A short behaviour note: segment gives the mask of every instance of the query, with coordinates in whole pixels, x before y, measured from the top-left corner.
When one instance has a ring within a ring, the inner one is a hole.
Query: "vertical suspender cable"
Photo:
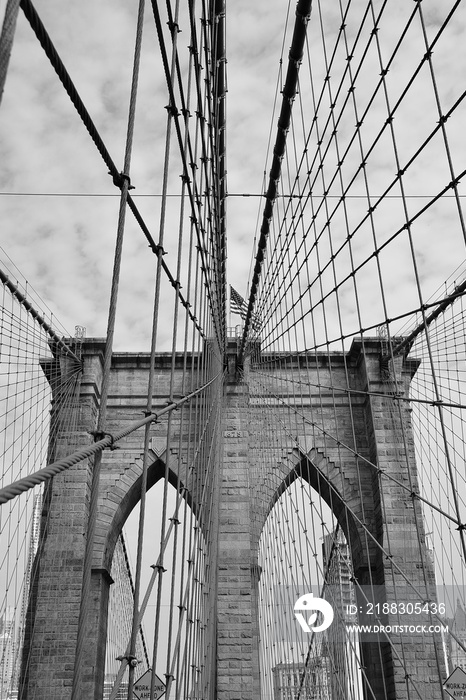
[[[283,97],[272,161],[262,223],[248,305],[239,354],[239,363],[243,361],[248,334],[254,309],[259,281],[263,264],[274,206],[277,195],[278,183],[281,176],[281,165],[286,146],[287,134],[290,126],[292,107],[297,89],[299,69],[302,60],[307,26],[311,12],[312,0],[298,0],[295,23],[292,42],[289,54],[288,66],[283,93]]]
[[[141,495],[137,555],[134,588],[132,623],[129,654],[128,655],[129,660],[135,658],[137,637],[140,626],[138,622],[138,612],[141,577],[142,547],[145,510],[145,499],[147,484],[147,457],[149,441],[148,437],[150,429],[150,423],[145,426],[145,447],[147,441],[147,447],[144,451],[143,470],[141,477]],[[125,157],[125,169],[124,174],[129,178],[132,136],[133,135],[139,70],[145,6],[145,0],[139,0],[132,82],[130,105],[130,115],[128,125],[127,147]],[[149,373],[148,402],[146,416],[151,410],[151,405],[154,364],[152,360]],[[134,680],[135,667],[129,662],[128,700],[131,700]]]
[[[105,428],[115,325],[121,264],[126,211],[128,192],[130,188],[130,170],[134,128],[142,32],[143,0],[140,0],[131,92],[124,163],[124,170],[121,176],[121,191],[119,212],[108,318],[99,414],[96,438],[104,432]],[[91,585],[91,572],[93,552],[93,543],[95,531],[97,512],[97,505],[102,457],[102,452],[98,452],[95,458],[92,474],[88,524],[85,551],[81,602],[78,625],[78,632],[72,693],[72,700],[79,700],[82,696],[81,682],[82,678],[83,652],[88,614],[88,604]]]
[[[220,297],[218,311],[221,315],[221,328],[223,345],[226,341],[225,335],[226,313],[226,182],[226,138],[225,134],[226,120],[226,58],[225,35],[225,0],[216,0],[215,9],[215,45],[212,49],[215,53],[214,94],[214,113],[216,146],[215,153],[215,169],[217,177],[215,183],[215,194],[217,202],[216,223],[218,229],[215,233],[218,244],[217,254],[215,262],[220,267],[217,278],[218,290]]]
[[[174,679],[173,669],[170,665],[170,656],[172,651],[173,619],[176,579],[178,569],[176,556],[179,555],[184,564],[185,551],[178,553],[178,541],[179,509],[180,501],[177,497],[175,512],[171,520],[175,526],[174,530],[171,572],[170,602],[168,616],[167,650],[166,671],[166,695],[170,696],[172,683]],[[181,197],[179,213],[178,248],[173,318],[173,323],[169,401],[173,396],[176,362],[176,352],[178,331],[179,305],[177,292],[180,285],[180,278],[182,270],[183,234],[184,228],[186,187],[186,183],[183,178],[181,189]],[[191,82],[192,54],[190,54],[189,71],[186,95],[186,109],[184,115],[185,126],[184,141],[184,152],[186,157],[188,151],[189,137],[189,112],[191,93]],[[181,465],[178,469],[176,489],[179,495],[181,488]],[[182,419],[180,415],[179,440],[179,450],[181,455],[182,447]],[[175,27],[177,27],[177,18],[179,10],[178,0],[175,7]],[[166,465],[166,487],[168,482],[168,459]],[[171,436],[171,421],[169,421],[168,430],[168,435]],[[178,636],[181,629],[181,616],[179,623]],[[155,671],[154,669],[152,681],[155,685]],[[182,603],[180,609],[180,617],[183,613]],[[171,38],[175,40],[175,32]]]
[[[176,23],[177,15],[175,22],[171,23],[170,29],[172,33],[172,52],[170,74],[165,77],[170,81],[169,88],[170,98],[167,113],[167,121],[161,208],[160,221],[159,248],[156,283],[156,294],[154,308],[153,347],[154,349],[157,329],[157,321],[160,290],[160,269],[163,246],[167,197],[170,150],[171,144],[171,130],[175,107],[173,96],[173,81],[175,73],[176,61],[177,37],[178,27]],[[167,429],[167,455],[165,469],[165,485],[163,498],[160,541],[161,545],[161,558],[158,564],[157,600],[155,614],[151,685],[150,697],[153,697],[155,690],[155,680],[158,649],[158,634],[160,625],[163,576],[164,569],[163,564],[163,554],[162,545],[165,538],[167,501],[167,492],[169,460],[170,423]],[[151,0],[152,8],[160,44],[164,43],[159,9],[156,0]]]
[[[81,363],[80,358],[66,342],[57,334],[51,325],[34,307],[28,300],[26,296],[20,290],[18,286],[14,284],[4,272],[0,268],[0,282],[11,294],[44,331],[48,337],[59,350],[74,360],[79,367]]]

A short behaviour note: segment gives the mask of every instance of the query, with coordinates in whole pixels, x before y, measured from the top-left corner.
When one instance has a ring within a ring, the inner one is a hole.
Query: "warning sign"
[[[133,696],[134,700],[150,700],[151,681],[152,673],[151,669],[148,669],[135,683],[133,689]],[[166,690],[166,687],[163,681],[155,674],[155,686],[153,700],[157,700],[163,696]]]
[[[445,691],[453,698],[456,700],[466,700],[466,672],[459,667],[457,667],[445,682],[444,687]]]

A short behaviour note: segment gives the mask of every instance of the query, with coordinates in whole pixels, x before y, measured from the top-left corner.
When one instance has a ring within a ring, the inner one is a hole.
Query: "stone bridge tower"
[[[376,584],[388,601],[393,600],[393,585],[406,584],[400,570],[426,597],[436,595],[426,589],[425,566],[427,560],[427,588],[435,584],[428,558],[421,562],[425,540],[419,544],[415,519],[422,519],[418,501],[394,481],[384,480],[383,496],[380,488],[383,471],[402,484],[407,484],[407,459],[415,475],[410,415],[407,402],[401,402],[401,410],[388,417],[392,384],[386,381],[388,369],[398,380],[398,391],[405,395],[418,364],[400,356],[394,363],[384,363],[379,339],[355,339],[349,353],[290,357],[295,376],[301,372],[324,387],[350,387],[351,391],[338,393],[336,411],[327,411],[326,393],[300,397],[300,410],[309,417],[317,399],[321,402],[321,439],[310,434],[300,436],[299,444],[307,447],[298,450],[293,442],[285,446],[274,473],[267,475],[265,495],[255,516],[256,528],[251,528],[253,485],[250,478],[254,436],[268,419],[264,401],[267,378],[261,389],[253,381],[254,369],[246,366],[238,373],[235,340],[229,341],[223,390],[222,439],[218,454],[219,483],[216,543],[216,597],[211,625],[211,639],[217,640],[211,651],[215,671],[209,697],[204,700],[253,700],[260,698],[258,612],[257,609],[260,569],[257,561],[260,530],[278,497],[299,476],[308,481],[330,505],[342,528],[351,551],[355,577],[360,585]],[[88,517],[90,466],[86,460],[52,480],[44,502],[41,542],[35,564],[35,583],[28,613],[27,666],[23,671],[21,700],[67,700],[71,696],[86,526]],[[104,453],[92,568],[92,619],[88,620],[84,698],[101,699],[104,678],[108,593],[112,584],[111,567],[114,545],[123,525],[138,500],[142,466],[142,439],[138,432],[121,441],[119,449]],[[379,647],[362,639],[361,647],[365,675],[373,691],[365,687],[366,700],[407,700],[410,696],[401,660],[403,658],[415,680],[427,688],[423,698],[441,698],[437,685],[437,652],[431,641],[422,640],[422,655],[414,639],[395,635]],[[147,354],[114,353],[108,406],[108,430],[114,433],[144,409],[149,357]],[[83,371],[79,394],[78,444],[89,444],[89,432],[95,429],[102,377],[103,340],[88,339],[83,344]],[[173,440],[166,451],[166,425],[154,425],[149,487],[163,477],[169,459],[169,479],[174,483],[185,478],[186,469],[178,447],[187,439],[174,417]],[[156,405],[163,405],[169,395],[171,355],[157,355]],[[204,478],[200,472],[185,494],[194,509]],[[182,394],[183,357],[175,358],[175,393]],[[71,438],[64,430],[59,439],[59,452],[68,452]],[[339,435],[339,444],[329,447],[323,436],[325,431]],[[353,426],[357,437],[357,455],[351,450]],[[400,433],[408,437],[407,445],[400,449]],[[193,420],[204,407],[199,403],[193,409]]]

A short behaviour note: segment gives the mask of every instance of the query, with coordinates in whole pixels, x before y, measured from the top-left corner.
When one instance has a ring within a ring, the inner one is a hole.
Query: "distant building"
[[[131,635],[134,594],[134,588],[130,564],[123,534],[122,532],[117,541],[114,552],[111,573],[114,583],[110,588],[108,617],[105,681],[104,686],[103,700],[109,700],[120,665],[117,657],[124,654]],[[142,675],[149,667],[149,659],[142,629],[141,627],[136,640],[136,657],[139,662],[136,674],[136,678]],[[127,680],[122,680],[116,700],[127,700]]]
[[[330,670],[330,694],[331,700],[358,700],[363,698],[360,665],[359,637],[357,632],[350,628],[357,622],[357,617],[347,611],[355,609],[356,597],[353,581],[353,573],[350,550],[341,528],[337,528],[334,532],[324,537],[323,554],[325,581],[324,597],[329,601],[334,609],[335,616],[332,624],[326,632]]]
[[[10,700],[17,695],[15,679],[16,640],[15,619],[15,610],[11,607],[7,607],[0,621],[0,700]]]
[[[104,687],[103,696],[104,700],[108,700],[110,698],[113,688],[115,680],[115,675],[111,674],[110,676],[106,675],[104,682]],[[118,690],[115,700],[127,700],[128,688],[128,682],[122,682]]]
[[[323,554],[325,578],[326,585],[330,587],[332,595],[336,596],[336,600],[341,606],[341,610],[345,611],[350,605],[355,604],[356,600],[354,586],[351,580],[353,577],[353,571],[350,550],[341,528],[338,528],[333,532],[324,537],[323,550]]]
[[[28,555],[24,572],[24,576],[21,606],[13,607],[6,607],[3,614],[0,618],[0,700],[15,700],[18,696],[18,686],[22,651],[23,649],[27,610],[31,584],[32,567],[39,543],[42,500],[42,495],[38,494],[34,498],[29,537]]]
[[[328,668],[328,657],[324,654],[311,658],[306,667],[291,663],[279,664],[272,669],[274,694],[274,700],[310,700],[331,700],[329,693]]]
[[[466,612],[460,601],[457,599],[457,606],[453,618],[446,620],[450,633],[454,634],[462,644],[466,647]],[[448,634],[447,643],[447,656],[450,672],[459,667],[466,671],[466,653],[451,634]]]
[[[23,653],[27,623],[27,617],[30,594],[33,583],[32,578],[34,561],[36,556],[40,541],[40,535],[43,495],[40,493],[34,497],[32,514],[30,526],[29,539],[28,554],[24,576],[24,580],[21,607],[16,633],[16,644],[14,666],[14,679],[12,685],[12,694],[8,697],[13,699],[17,697],[21,670],[21,664]]]

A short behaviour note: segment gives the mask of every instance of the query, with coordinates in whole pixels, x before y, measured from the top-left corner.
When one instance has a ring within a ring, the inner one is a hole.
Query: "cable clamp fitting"
[[[178,110],[175,105],[169,104],[165,106],[166,111],[167,109],[168,114],[172,116],[173,117],[178,117],[180,114]]]
[[[175,32],[177,33],[181,33],[178,23],[177,23],[173,21],[168,21],[167,24],[171,33],[174,34]]]
[[[131,185],[131,181],[130,176],[125,173],[121,172],[117,174],[112,174],[109,170],[109,174],[112,175],[112,179],[115,186],[116,186],[121,190],[123,186],[125,179],[128,183],[128,190],[132,190],[136,188]]]
[[[128,664],[129,665],[134,668],[141,662],[134,656],[129,655],[125,656],[126,655],[121,655],[115,658],[117,659],[115,660],[122,661],[126,660]]]
[[[466,531],[466,523],[462,523],[464,524],[460,524],[456,529],[456,530],[461,532],[462,531]]]
[[[111,441],[109,447],[112,450],[120,449],[114,444],[115,442],[114,436],[113,436],[110,432],[99,431],[95,430],[97,431],[89,431],[89,434],[93,436],[95,442],[99,442],[101,440],[105,439],[105,437],[109,437]]]
[[[167,571],[163,566],[162,564],[154,564],[149,568],[156,569],[157,569],[159,573],[164,573]]]

